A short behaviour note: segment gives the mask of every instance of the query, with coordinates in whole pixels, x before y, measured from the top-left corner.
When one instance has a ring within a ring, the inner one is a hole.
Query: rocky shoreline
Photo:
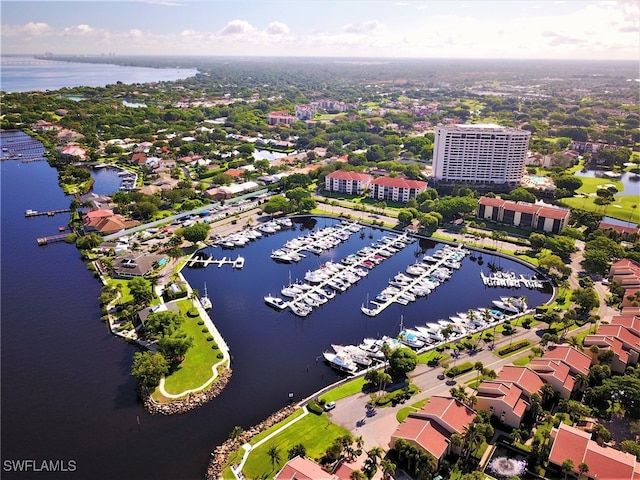
[[[214,480],[221,479],[223,470],[228,461],[229,455],[237,450],[244,444],[249,442],[253,437],[288,417],[293,414],[298,407],[297,405],[290,405],[272,414],[264,421],[244,432],[234,439],[228,439],[211,453],[211,458],[208,465],[205,476],[205,480]]]
[[[176,400],[169,403],[159,403],[155,401],[147,394],[143,394],[143,404],[146,411],[151,414],[171,415],[185,413],[199,407],[217,397],[224,389],[231,378],[232,372],[231,368],[227,368],[218,376],[218,380],[207,390],[201,392],[189,394],[184,400]]]

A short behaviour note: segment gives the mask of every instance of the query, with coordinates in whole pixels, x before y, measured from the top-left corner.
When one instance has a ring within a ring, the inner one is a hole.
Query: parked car
[[[336,403],[333,401],[329,402],[324,405],[324,410],[328,412],[336,407]]]

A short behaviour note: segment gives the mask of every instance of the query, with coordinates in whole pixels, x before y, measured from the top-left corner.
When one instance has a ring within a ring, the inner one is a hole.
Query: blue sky
[[[164,0],[116,1],[41,1],[3,0],[0,4],[1,22],[1,53],[6,54],[38,54],[49,51],[55,54],[216,55],[467,58],[640,59],[640,2],[636,0],[600,1],[568,0],[519,1],[453,0],[218,0],[196,1]]]

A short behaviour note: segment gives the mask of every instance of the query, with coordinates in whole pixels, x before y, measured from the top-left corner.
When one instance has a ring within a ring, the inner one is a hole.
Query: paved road
[[[358,394],[337,401],[337,407],[329,413],[332,421],[350,430],[355,437],[362,436],[365,443],[365,451],[376,445],[388,449],[388,441],[398,425],[396,418],[397,411],[409,404],[392,407],[377,408],[374,415],[368,417],[366,405],[370,398],[369,394]],[[409,402],[411,404],[434,395],[441,395],[450,396],[449,391],[453,386],[462,385],[467,381],[475,378],[478,373],[474,371],[457,378],[457,384],[448,384],[446,380],[442,380],[437,377],[443,373],[443,367],[430,367],[421,363],[410,376],[414,384],[420,389],[420,393],[412,398]],[[501,359],[486,347],[472,356],[465,352],[457,359],[458,363],[467,361],[483,363],[484,367],[499,371],[503,365],[510,364],[521,355],[512,356]],[[496,342],[496,349],[515,341],[527,339],[538,343],[542,332],[535,328],[529,330],[518,328],[517,334],[510,338],[502,339]]]

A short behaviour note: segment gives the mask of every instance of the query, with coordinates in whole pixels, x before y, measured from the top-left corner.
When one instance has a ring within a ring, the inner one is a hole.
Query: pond
[[[623,173],[620,177],[607,175],[612,171],[594,170],[577,171],[575,175],[579,177],[600,178],[609,178],[612,182],[619,181],[623,183],[623,190],[618,193],[620,195],[640,195],[640,175],[628,172]]]

